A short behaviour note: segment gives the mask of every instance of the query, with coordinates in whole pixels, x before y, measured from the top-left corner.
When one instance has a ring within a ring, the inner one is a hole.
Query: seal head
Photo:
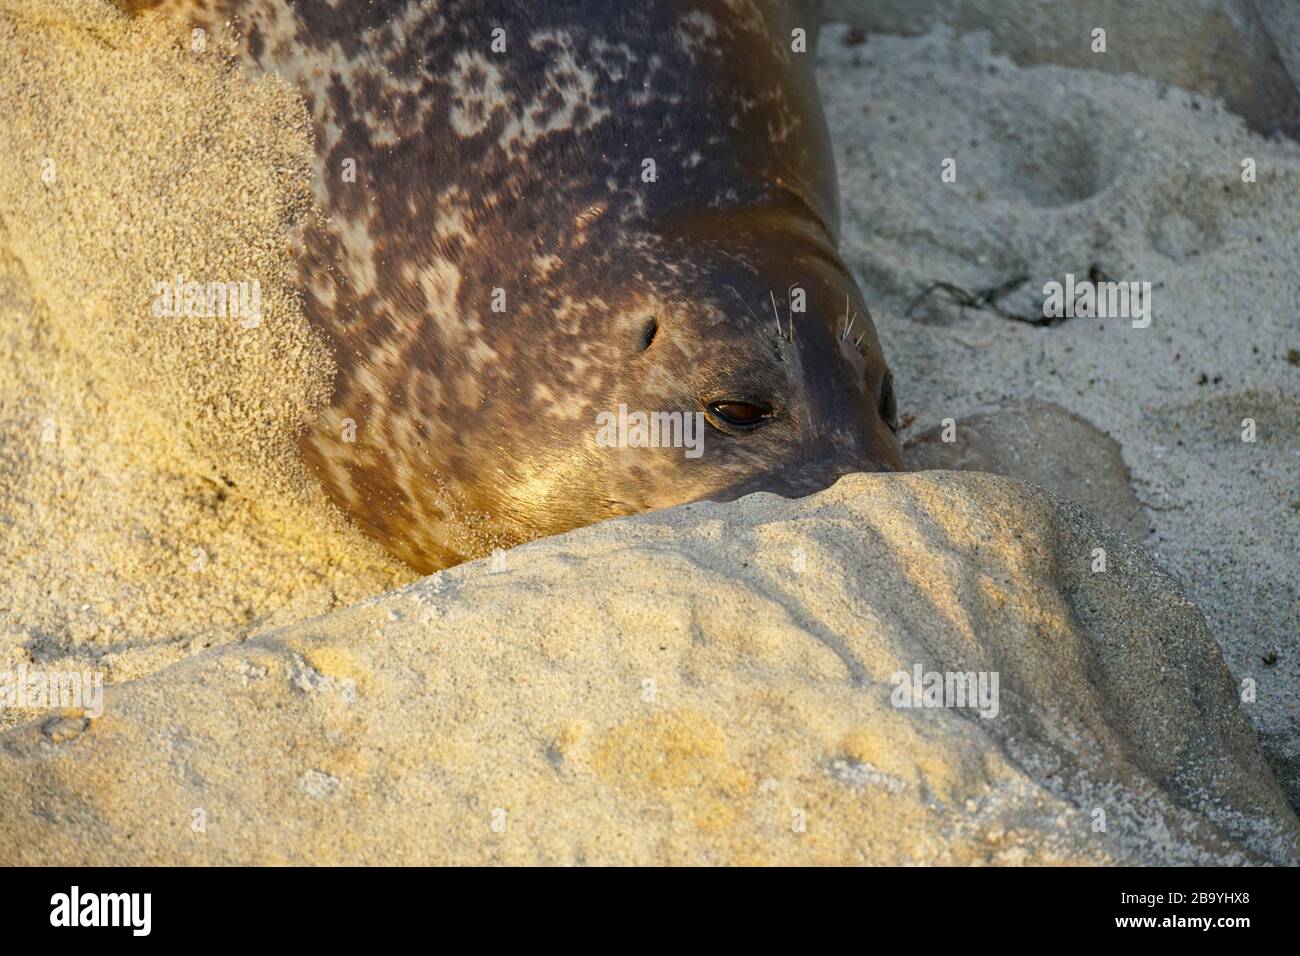
[[[833,159],[813,75],[816,24],[810,4],[754,0],[657,0],[612,4],[599,0],[379,0],[364,4],[262,0],[215,0],[213,11],[189,10],[194,21],[233,25],[249,69],[279,74],[300,87],[315,122],[318,158],[315,192],[326,221],[305,236],[300,260],[306,315],[332,342],[338,368],[332,404],[303,438],[302,449],[332,498],[371,536],[418,570],[429,571],[611,516],[763,490],[789,495],[810,493],[850,471],[901,469],[892,381],[861,292],[838,256],[838,200]]]

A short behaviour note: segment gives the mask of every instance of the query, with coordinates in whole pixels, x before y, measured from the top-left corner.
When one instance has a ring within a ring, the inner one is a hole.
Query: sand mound
[[[329,510],[296,451],[296,434],[306,416],[327,397],[333,367],[298,310],[290,245],[295,224],[309,213],[310,144],[302,102],[280,82],[243,80],[215,47],[196,52],[180,37],[119,18],[105,3],[87,1],[4,2],[0,6],[0,294],[0,577],[7,589],[0,613],[0,671],[24,662],[52,667],[96,666],[113,681],[149,672],[191,651],[353,602],[410,577],[367,546]],[[251,308],[238,314],[198,315],[155,309],[160,284],[173,285],[178,274],[186,281],[247,283]],[[4,709],[0,722],[12,723],[26,712]]]
[[[859,273],[899,385],[899,411],[913,437],[949,418],[962,422],[1013,403],[1049,401],[1090,422],[1118,441],[1152,531],[1144,542],[1203,610],[1235,676],[1256,681],[1260,694],[1246,709],[1294,803],[1300,805],[1300,489],[1295,476],[1300,456],[1300,285],[1294,280],[1300,249],[1300,146],[1256,137],[1219,102],[1146,79],[1056,66],[1020,67],[989,50],[1006,36],[937,29],[917,38],[872,34],[860,44],[841,26],[823,31],[821,82],[840,172],[847,262]],[[1044,284],[1087,275],[1094,266],[1115,280],[1152,283],[1152,325],[1136,329],[1126,319],[1073,318],[1051,328],[1035,328],[982,309],[957,307],[939,293],[912,307],[921,292],[940,279],[976,291],[1027,278],[1001,305],[1006,313],[1041,317]],[[1070,456],[1069,429],[1053,429],[1032,439],[1057,443],[1054,455]],[[1077,17],[1070,4],[1029,4],[1035,17]],[[940,182],[941,162],[956,160],[956,182]],[[1255,442],[1242,442],[1242,421],[1256,422]],[[1256,181],[1242,182],[1243,161],[1255,162]],[[1013,412],[1003,431],[1030,425]],[[902,3],[869,7],[900,12]]]
[[[816,497],[791,502],[763,493],[728,505],[696,505],[614,521],[511,550],[502,564],[466,564],[344,612],[197,656],[143,680],[108,689],[102,719],[50,718],[0,735],[0,859],[60,864],[361,862],[642,863],[1171,863],[1295,861],[1300,828],[1268,770],[1204,620],[1146,555],[1061,500],[999,478],[939,472],[901,477],[851,476]],[[997,673],[992,708],[898,708],[896,671]],[[1092,571],[1096,547],[1107,550],[1106,571]]]
[[[904,451],[908,470],[972,470],[1007,476],[1042,487],[1087,508],[1113,528],[1126,532],[1132,540],[1141,541],[1147,536],[1147,520],[1130,486],[1130,475],[1117,442],[1086,421],[1054,403],[1031,401],[1005,404],[991,411],[940,424],[910,439]]]

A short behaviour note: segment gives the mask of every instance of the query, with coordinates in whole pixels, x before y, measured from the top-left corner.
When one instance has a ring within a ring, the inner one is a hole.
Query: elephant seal
[[[301,449],[335,503],[390,552],[423,573],[612,516],[764,490],[792,496],[819,490],[846,472],[902,469],[892,381],[865,302],[837,252],[839,217],[835,167],[814,79],[816,4],[773,0],[546,0],[297,0],[118,0],[133,14],[160,7],[210,31],[229,31],[248,71],[278,74],[299,88],[313,117],[317,156],[314,190],[324,220],[303,235],[298,256],[305,313],[333,347],[338,370],[331,405],[304,433]]]

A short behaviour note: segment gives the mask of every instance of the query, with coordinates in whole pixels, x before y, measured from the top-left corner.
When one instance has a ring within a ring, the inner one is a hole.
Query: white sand
[[[848,261],[862,279],[899,384],[900,414],[915,421],[907,435],[1009,399],[1054,400],[1118,438],[1153,530],[1146,543],[1204,611],[1235,675],[1258,682],[1258,701],[1245,707],[1298,806],[1300,799],[1300,367],[1287,354],[1300,347],[1300,148],[1289,142],[1264,142],[1209,100],[1141,79],[1044,66],[1023,69],[988,54],[986,34],[957,39],[944,29],[922,39],[871,36],[864,46],[845,46],[842,27],[823,35],[821,79],[840,167]],[[908,320],[904,314],[916,295],[937,279],[975,290],[1027,273],[1031,280],[1003,306],[1024,315],[1041,315],[1043,285],[1071,273],[1083,279],[1096,262],[1113,278],[1154,283],[1154,318],[1149,329],[1133,329],[1127,321],[1075,318],[1046,330],[931,299]],[[940,163],[948,156],[958,159],[957,183],[940,183]],[[1255,158],[1259,182],[1242,183],[1240,160]],[[1256,420],[1258,441],[1241,442],[1241,421]]]

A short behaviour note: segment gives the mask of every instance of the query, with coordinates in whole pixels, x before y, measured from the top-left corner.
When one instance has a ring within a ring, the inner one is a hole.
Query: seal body
[[[418,570],[428,571],[607,517],[758,490],[806,494],[851,471],[901,468],[890,378],[866,305],[838,254],[836,174],[813,75],[816,26],[813,4],[772,0],[425,0],[298,0],[206,0],[201,6],[168,0],[191,20],[212,30],[232,29],[250,71],[277,73],[300,88],[314,121],[317,150],[315,194],[325,220],[302,237],[301,282],[308,318],[330,341],[338,363],[333,402],[303,437],[302,449],[329,494],[368,534]],[[702,428],[689,448],[622,425],[675,415]],[[618,441],[601,440],[601,422],[612,422]]]

